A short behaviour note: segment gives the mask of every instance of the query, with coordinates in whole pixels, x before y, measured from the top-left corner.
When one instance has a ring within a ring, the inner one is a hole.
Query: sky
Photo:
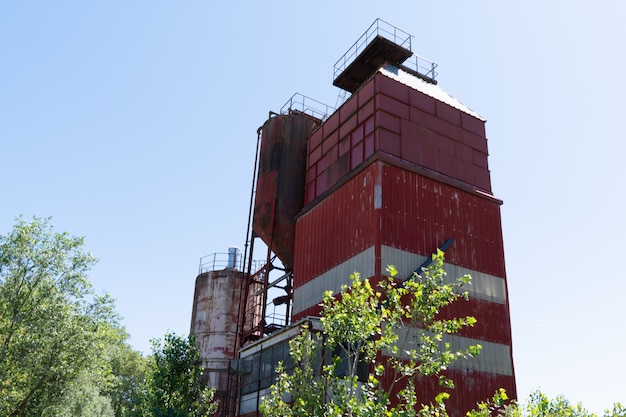
[[[2,0],[0,12],[0,233],[8,234],[17,217],[52,216],[55,228],[86,237],[86,246],[100,261],[89,275],[96,291],[112,293],[134,348],[149,354],[151,340],[168,332],[189,333],[194,285],[200,257],[245,244],[257,129],[297,91],[334,107],[340,90],[332,86],[333,64],[378,17],[414,35],[412,51],[438,63],[438,85],[487,119],[492,185],[495,196],[503,200],[502,217],[518,393],[521,400],[537,387],[550,396],[563,395],[597,413],[626,398],[624,347],[626,343],[626,282],[619,267],[626,252],[626,200],[621,184],[626,178],[623,101],[626,91],[626,55],[624,51],[626,2],[617,0],[441,1],[228,1],[28,1]]]

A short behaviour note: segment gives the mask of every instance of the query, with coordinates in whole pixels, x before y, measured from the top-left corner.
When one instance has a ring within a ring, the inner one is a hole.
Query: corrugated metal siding
[[[450,271],[447,280],[449,282],[466,273],[472,274],[474,278],[471,285],[466,289],[471,293],[468,301],[460,300],[441,311],[440,317],[448,319],[459,317],[474,316],[479,323],[475,326],[464,329],[459,335],[479,340],[509,345],[511,344],[511,333],[509,325],[509,313],[507,304],[506,291],[503,279],[479,273],[469,270],[463,270],[448,263],[444,267]],[[321,311],[318,307],[322,300],[323,293],[328,290],[338,293],[342,285],[349,285],[349,275],[355,271],[360,272],[363,278],[371,278],[376,279],[385,275],[385,272],[375,273],[374,268],[375,247],[371,247],[307,282],[295,287],[294,292],[293,314],[296,319],[309,315],[319,315]],[[497,297],[490,295],[492,291],[489,282],[494,280],[499,281]],[[382,256],[382,261],[389,259],[386,255],[391,251],[399,252],[383,245]],[[393,263],[397,268],[402,268],[401,264]],[[409,267],[416,269],[420,264]],[[414,260],[419,255],[413,255]]]
[[[466,350],[471,346],[479,345],[482,347],[480,355],[473,357],[460,359],[450,364],[450,368],[468,369],[504,375],[513,375],[513,369],[510,345],[480,340],[457,335],[444,335],[443,340],[439,343],[449,343],[451,351],[462,351]],[[396,344],[400,358],[405,359],[411,358],[405,352],[413,350],[419,351],[419,345],[417,345],[416,340],[418,329],[411,327],[403,327],[395,331],[398,337]],[[391,350],[387,350],[383,353],[388,356],[392,355]]]
[[[489,286],[487,277],[485,283],[479,282],[482,301],[474,299],[450,312],[454,315],[474,315],[482,325],[468,332],[486,340],[510,343],[509,319],[503,246],[501,232],[499,204],[494,200],[474,194],[377,160],[298,219],[296,227],[296,244],[294,270],[294,291],[375,244],[378,276],[384,276],[383,269],[389,261],[380,257],[396,250],[428,257],[449,237],[455,241],[446,252],[446,263],[457,267],[453,273],[487,274],[493,280],[503,279],[503,283],[497,288]],[[315,306],[309,307],[322,299],[319,293],[313,301],[300,300],[297,316],[317,313]],[[376,208],[376,190],[382,193],[381,211]],[[401,271],[407,275],[413,271]]]
[[[340,187],[299,218],[296,223],[296,235],[294,269],[294,288],[302,285],[311,279],[327,271],[375,244],[378,234],[378,216],[374,209],[374,182],[377,177],[377,168],[374,164],[358,174]]]
[[[350,285],[350,276],[355,272],[360,273],[362,279],[367,279],[373,277],[375,272],[375,246],[371,247],[311,280],[299,285],[294,288],[294,299],[292,309],[294,315],[299,315],[300,312],[308,308],[318,305],[322,302],[324,293],[329,290],[336,294],[340,292],[343,285]]]
[[[498,374],[468,369],[450,369],[444,373],[455,382],[455,387],[450,398],[446,403],[447,411],[451,417],[464,417],[467,411],[474,409],[478,401],[489,400],[499,388],[504,388],[510,398],[516,398],[517,396],[514,376]],[[423,377],[418,380],[416,392],[418,403],[428,404],[434,401],[434,397],[443,390],[438,384],[438,377]],[[384,386],[391,386],[393,375],[387,374],[380,379]],[[392,400],[396,398],[396,394],[404,385],[400,383],[395,384],[395,388],[390,396]]]
[[[507,301],[506,284],[503,278],[466,268],[447,262],[444,265],[444,269],[447,273],[446,282],[451,282],[457,278],[468,274],[472,276],[472,280],[471,284],[467,289],[471,297],[487,301],[505,304]],[[413,272],[418,270],[418,269],[428,257],[384,245],[381,248],[381,265],[380,274],[385,276],[387,266],[391,264],[395,266],[401,278],[407,278],[411,277]]]
[[[467,268],[499,277],[505,278],[504,252],[501,228],[500,205],[496,202],[389,164],[385,164],[383,170],[383,209],[385,213],[381,220],[381,243],[390,246],[407,251],[428,256],[448,238],[454,238],[454,243],[446,252],[446,261]]]
[[[483,359],[494,365],[491,373],[480,369],[453,369],[448,371],[458,387],[448,406],[452,416],[461,416],[478,401],[490,398],[498,388],[504,387],[513,399],[516,395],[511,349],[511,335],[499,201],[492,196],[484,120],[455,99],[441,96],[443,90],[434,93],[414,84],[403,75],[386,68],[347,101],[309,140],[305,213],[297,219],[294,270],[294,291],[299,296],[321,297],[313,280],[321,276],[323,286],[328,286],[332,269],[374,246],[374,280],[384,275],[384,253],[398,252],[405,262],[414,262],[411,254],[427,257],[450,237],[455,241],[446,251],[446,264],[455,266],[450,272],[470,270],[481,278],[480,296],[456,303],[443,311],[441,317],[475,316],[479,322],[475,327],[463,331],[459,336],[505,347],[493,350],[496,356]],[[419,401],[428,402],[441,390],[435,379],[424,378],[419,388]],[[299,301],[297,317],[319,314],[320,309],[313,299],[307,301],[303,299]],[[506,376],[497,373],[501,363],[511,364]]]
[[[469,301],[459,300],[441,311],[440,318],[447,319],[471,316],[476,318],[477,322],[474,327],[464,329],[460,334],[467,337],[497,343],[505,344],[510,346],[512,343],[508,305],[494,303],[470,297]]]

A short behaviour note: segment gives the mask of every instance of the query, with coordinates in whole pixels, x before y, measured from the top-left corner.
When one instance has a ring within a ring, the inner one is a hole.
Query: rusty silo
[[[234,406],[233,398],[232,379],[230,375],[230,361],[237,356],[237,339],[240,316],[240,309],[243,308],[242,295],[245,285],[244,274],[241,270],[241,255],[238,248],[230,247],[228,254],[218,253],[209,255],[201,258],[199,273],[196,279],[195,286],[190,333],[196,337],[196,342],[200,350],[202,360],[209,386],[216,389],[216,397],[220,402],[219,416],[230,415],[229,407]]]
[[[286,270],[293,268],[293,256],[295,237],[295,217],[300,211],[304,203],[304,189],[306,170],[307,146],[307,138],[320,121],[309,115],[299,111],[290,111],[286,114],[272,114],[261,128],[261,143],[253,222],[253,231],[281,261]]]

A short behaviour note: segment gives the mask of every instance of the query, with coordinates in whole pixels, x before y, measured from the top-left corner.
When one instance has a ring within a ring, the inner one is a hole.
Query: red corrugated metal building
[[[262,396],[267,393],[275,375],[276,363],[288,359],[288,340],[299,331],[298,325],[288,325],[318,315],[324,291],[338,292],[355,270],[364,278],[383,279],[387,265],[394,265],[404,279],[410,277],[439,248],[445,245],[446,267],[449,279],[471,274],[470,301],[458,301],[441,313],[448,317],[475,316],[477,325],[447,339],[455,351],[479,343],[483,349],[479,356],[457,362],[447,372],[457,386],[447,406],[451,416],[461,416],[503,387],[513,399],[516,395],[509,310],[500,210],[502,202],[492,194],[484,119],[437,85],[434,72],[436,65],[411,54],[411,36],[378,19],[335,66],[335,84],[352,94],[333,114],[310,112],[307,104],[296,110],[291,99],[282,114],[273,114],[259,130],[260,150],[249,231],[244,252],[239,304],[233,303],[230,327],[236,330],[236,342],[207,342],[206,352],[234,348],[230,364],[227,370],[226,398],[238,397],[235,405],[224,407],[221,415],[256,416]],[[196,308],[209,318],[219,310],[197,299],[191,331],[203,335],[210,320],[195,320]],[[428,403],[441,390],[433,379],[421,379],[417,400]],[[266,260],[260,269],[253,268],[254,240],[261,238],[267,249]],[[269,322],[268,306],[285,306],[283,322]],[[203,282],[200,290],[218,291]],[[278,290],[278,296],[269,301],[268,292]],[[414,330],[408,329],[400,337],[409,337]],[[270,277],[280,271],[279,279]],[[207,294],[207,301],[217,294]]]
[[[445,314],[458,317],[472,314],[478,321],[477,325],[452,338],[453,347],[479,343],[484,347],[478,358],[461,362],[448,372],[458,386],[449,405],[453,415],[462,415],[479,401],[489,398],[499,388],[505,388],[513,398],[516,394],[500,210],[502,202],[492,194],[484,119],[433,83],[402,65],[386,61],[354,89],[352,96],[309,137],[306,178],[305,205],[296,222],[293,276],[293,320],[319,315],[323,291],[331,289],[337,293],[353,271],[358,271],[366,278],[381,279],[390,263],[408,277],[449,238],[454,241],[445,252],[448,275],[453,278],[468,273],[473,277],[469,302],[457,302]],[[425,380],[420,397],[429,398],[439,388]]]

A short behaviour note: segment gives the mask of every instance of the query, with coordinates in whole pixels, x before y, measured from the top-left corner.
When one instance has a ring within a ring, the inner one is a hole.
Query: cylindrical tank
[[[319,120],[298,111],[287,114],[270,117],[262,127],[262,133],[253,222],[253,230],[282,262],[287,269],[292,269],[295,237],[295,217],[303,207],[306,172],[307,140],[314,128],[319,124]]]
[[[246,284],[242,272],[235,269],[224,269],[200,273],[196,278],[190,334],[195,335],[205,370],[208,374],[210,386],[216,388],[216,396],[224,405],[229,388],[229,366],[230,360],[235,358],[239,307],[241,302],[240,298],[242,286]]]

